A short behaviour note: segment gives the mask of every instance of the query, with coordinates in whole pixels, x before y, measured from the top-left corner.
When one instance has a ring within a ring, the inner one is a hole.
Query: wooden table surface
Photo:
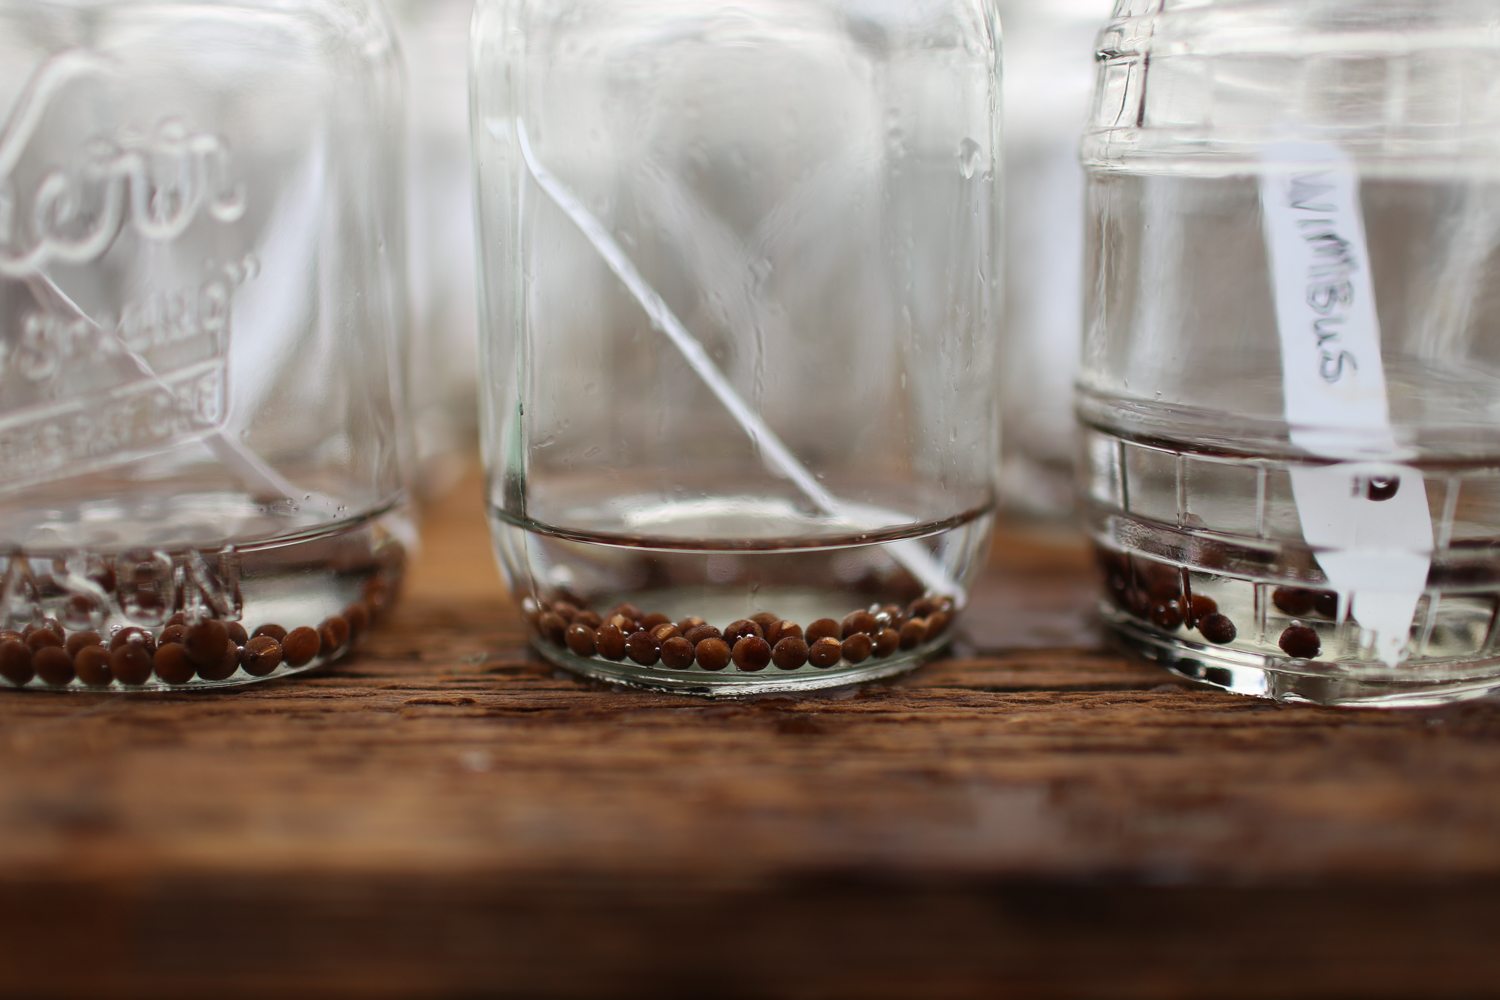
[[[1439,711],[1339,711],[1283,706],[1198,689],[1105,650],[1089,616],[1089,574],[1076,543],[1005,532],[953,657],[893,683],[817,696],[724,703],[604,689],[561,676],[529,655],[494,570],[472,483],[429,512],[428,539],[403,606],[357,659],[320,675],[211,696],[0,695],[0,992],[24,995],[513,995],[1349,997],[1500,995],[1500,705],[1480,703]]]

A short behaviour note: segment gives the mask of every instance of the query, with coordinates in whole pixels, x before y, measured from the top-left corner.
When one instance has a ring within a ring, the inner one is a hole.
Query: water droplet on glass
[[[959,145],[958,154],[962,176],[966,179],[972,179],[978,171],[983,159],[983,152],[979,144],[972,139],[966,137]]]

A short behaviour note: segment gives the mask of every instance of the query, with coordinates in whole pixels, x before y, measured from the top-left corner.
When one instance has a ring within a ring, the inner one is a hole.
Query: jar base
[[[597,657],[580,657],[565,649],[542,642],[534,642],[532,647],[550,663],[590,679],[633,688],[677,694],[715,698],[742,698],[768,694],[792,694],[847,687],[889,678],[912,671],[941,651],[950,641],[947,636],[893,656],[856,665],[843,662],[826,669],[805,666],[793,671],[785,671],[772,666],[760,671],[744,671],[732,664],[722,671],[715,672],[696,667],[676,671],[662,665],[642,666],[629,660],[613,661]]]
[[[1284,702],[1336,707],[1407,708],[1439,706],[1481,698],[1500,691],[1500,660],[1487,660],[1466,665],[1463,669],[1447,668],[1439,676],[1420,668],[1410,668],[1410,678],[1398,678],[1381,669],[1304,661],[1218,647],[1183,637],[1167,637],[1125,615],[1105,610],[1105,624],[1117,641],[1130,651],[1158,663],[1182,677],[1233,693]]]

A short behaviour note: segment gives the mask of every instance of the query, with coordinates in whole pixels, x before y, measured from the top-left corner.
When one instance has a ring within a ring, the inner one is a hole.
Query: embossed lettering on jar
[[[395,600],[413,536],[406,501],[400,371],[402,245],[398,156],[401,94],[394,43],[381,13],[358,2],[250,0],[239,4],[0,0],[0,31],[10,72],[0,84],[0,628],[29,639],[0,643],[0,685],[56,690],[192,689],[244,683],[318,665],[342,653]],[[282,647],[300,629],[330,632],[339,642],[325,650]]]

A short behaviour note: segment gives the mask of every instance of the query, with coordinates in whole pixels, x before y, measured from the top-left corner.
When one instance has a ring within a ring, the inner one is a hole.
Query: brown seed
[[[536,629],[542,611],[541,607],[534,597],[528,596],[521,600],[521,613],[524,620],[532,627]],[[366,584],[366,596],[369,597],[369,585],[375,582],[373,580]]]
[[[550,611],[541,615],[538,621],[538,630],[543,638],[555,644],[562,644],[568,623],[560,616]]]
[[[61,646],[45,646],[35,651],[33,658],[33,666],[38,677],[45,683],[52,686],[65,686],[74,679],[75,671],[72,657]]]
[[[759,613],[749,616],[749,620],[753,621],[762,627],[762,636],[767,636],[771,627],[781,620],[780,616],[770,612],[759,612]]]
[[[778,620],[766,629],[765,638],[773,647],[785,638],[803,638],[803,631],[800,625],[787,620]]]
[[[599,655],[605,659],[617,662],[624,659],[627,651],[627,644],[625,635],[620,628],[613,624],[604,624],[596,632],[595,638],[596,650]]]
[[[727,643],[721,638],[708,638],[698,643],[695,649],[695,656],[700,667],[709,671],[720,671],[726,668],[731,658],[731,650]]]
[[[154,666],[152,654],[142,643],[128,642],[113,649],[110,655],[110,663],[111,673],[118,682],[129,686],[137,686],[145,684],[150,680]]]
[[[823,618],[813,622],[805,629],[805,639],[811,645],[824,638],[842,638],[842,631],[840,623],[830,618]]]
[[[1283,631],[1278,642],[1281,649],[1290,657],[1301,659],[1314,659],[1321,653],[1320,638],[1316,630],[1309,626],[1299,623],[1294,623]]]
[[[603,620],[599,614],[591,610],[583,610],[574,619],[574,624],[582,624],[592,629],[596,629],[601,625]]]
[[[196,672],[196,668],[188,654],[185,646],[179,642],[168,642],[160,645],[154,656],[154,667],[158,680],[171,685],[185,685],[191,682]]]
[[[351,637],[351,629],[349,623],[340,615],[334,615],[325,620],[319,627],[320,649],[323,656],[332,656],[348,647]]]
[[[1154,625],[1166,631],[1176,631],[1183,623],[1183,617],[1177,601],[1173,600],[1155,604],[1150,613],[1150,619]]]
[[[282,642],[284,658],[289,667],[300,667],[309,663],[319,654],[320,640],[317,631],[305,625],[292,630]]]
[[[1209,642],[1219,645],[1226,645],[1234,641],[1237,636],[1237,630],[1232,620],[1223,614],[1215,613],[1204,617],[1198,626],[1201,633]]]
[[[108,646],[112,650],[117,649],[126,644],[141,644],[148,653],[153,653],[156,647],[155,637],[148,631],[142,628],[134,627],[126,627],[114,633]]]
[[[707,624],[704,619],[694,616],[687,616],[676,623],[684,636],[693,629]]]
[[[900,647],[904,650],[912,649],[924,642],[927,637],[927,620],[923,618],[915,618],[904,623],[899,632],[899,639]]]
[[[1328,591],[1317,592],[1314,602],[1314,611],[1322,617],[1331,620],[1337,619],[1339,612],[1339,602],[1337,593]]]
[[[57,646],[62,644],[66,634],[64,628],[56,619],[46,618],[28,625],[23,630],[22,637],[29,642],[34,635],[43,631],[52,633],[58,640]],[[33,645],[33,649],[39,648]]]
[[[852,664],[862,663],[872,655],[874,643],[869,634],[864,632],[856,632],[844,640],[842,644],[842,657]]]
[[[957,605],[955,599],[950,596],[942,596],[936,599],[936,612],[949,614],[950,616],[955,612]]]
[[[695,647],[704,640],[711,638],[723,638],[722,632],[714,626],[706,624],[700,624],[684,631],[684,637]]]
[[[1366,483],[1366,496],[1370,501],[1381,502],[1387,501],[1395,497],[1399,491],[1401,481],[1399,477],[1393,476],[1386,477],[1371,477]]]
[[[552,613],[560,617],[567,623],[571,624],[581,610],[578,606],[571,602],[564,600],[558,600],[552,604],[550,609]]]
[[[220,621],[209,619],[188,627],[184,642],[188,655],[198,667],[212,669],[222,661],[225,651],[230,645],[228,628]]]
[[[678,635],[667,638],[661,645],[660,657],[663,664],[670,669],[686,669],[692,666],[695,656],[695,647],[684,636]]]
[[[1277,609],[1290,616],[1295,617],[1305,616],[1313,610],[1316,593],[1307,589],[1291,587],[1277,587],[1271,595],[1272,602]]]
[[[85,647],[102,645],[103,640],[99,633],[92,631],[84,631],[71,634],[65,644],[65,649],[70,655],[75,656]]]
[[[210,665],[198,665],[198,674],[201,680],[219,682],[227,680],[237,672],[240,666],[241,649],[229,642],[218,663]]]
[[[569,626],[565,635],[565,641],[569,650],[576,655],[582,657],[590,657],[596,654],[597,648],[597,641],[594,629],[582,623],[576,623]]]
[[[1175,599],[1181,594],[1181,568],[1144,560],[1137,562],[1138,570],[1139,586],[1145,590],[1154,603],[1161,603]]]
[[[670,618],[664,614],[658,613],[650,613],[639,619],[642,628],[649,631],[660,625],[670,623]]]
[[[914,601],[910,606],[909,611],[911,617],[925,617],[933,612],[936,608],[936,603],[931,597],[924,597]]]
[[[772,659],[776,666],[783,670],[795,670],[800,668],[808,662],[809,652],[809,646],[802,637],[795,635],[787,635],[779,640],[775,645],[772,651]]]
[[[0,629],[0,643],[11,641],[15,641],[24,643],[24,637],[21,632],[9,629]]]
[[[724,629],[723,636],[726,642],[733,646],[742,638],[749,637],[764,638],[764,631],[758,623],[748,619],[741,619],[731,623]]]
[[[1218,612],[1218,606],[1215,600],[1205,595],[1196,594],[1192,596],[1188,609],[1191,613],[1184,616],[1187,623],[1191,627],[1196,627],[1198,623]]]
[[[611,611],[611,615],[621,615],[626,617],[633,621],[638,622],[643,618],[645,613],[637,606],[632,603],[625,602],[618,605]]]
[[[342,615],[349,624],[351,641],[356,640],[368,630],[372,621],[372,614],[367,604],[356,601],[344,609]]]
[[[874,615],[867,611],[856,611],[845,617],[841,625],[841,637],[846,639],[855,634],[871,634],[877,631],[879,627]]]
[[[274,639],[279,643],[283,641],[287,636],[287,630],[283,627],[277,624],[265,624],[256,629],[251,638],[256,638],[264,636]]]
[[[48,629],[36,629],[26,636],[25,643],[35,652],[45,648],[63,648],[64,640],[56,633]]]
[[[637,631],[626,639],[626,652],[630,659],[641,666],[651,666],[658,662],[659,656],[659,646],[648,631],[643,629]]]
[[[952,611],[938,610],[928,617],[928,627],[927,631],[930,638],[935,638],[947,631],[952,621]]]
[[[170,643],[185,643],[188,627],[180,624],[173,624],[165,627],[157,638],[158,647]]]
[[[830,667],[839,662],[842,657],[842,644],[840,640],[831,636],[825,636],[811,643],[808,656],[809,660],[815,667],[824,668]]]
[[[249,637],[245,629],[241,623],[237,621],[225,622],[226,629],[231,642],[237,646],[242,646],[247,642]]]
[[[240,658],[242,667],[252,676],[259,677],[268,676],[278,668],[283,658],[282,646],[277,640],[269,636],[252,637],[243,647]]]
[[[0,676],[13,685],[21,686],[30,682],[34,676],[32,648],[23,641],[12,639],[0,644]]]
[[[111,683],[112,677],[110,663],[112,654],[101,645],[85,647],[76,654],[74,664],[78,678],[86,685],[93,687],[104,687]]]
[[[632,617],[621,614],[613,614],[606,620],[606,624],[610,625],[620,630],[623,634],[628,635],[640,629],[638,621]]]
[[[681,636],[681,630],[674,624],[669,622],[659,624],[649,629],[653,638],[659,645],[672,638]]]
[[[887,657],[895,653],[900,647],[899,631],[893,628],[885,628],[875,637],[874,655],[881,658]]]
[[[898,605],[887,605],[878,609],[875,613],[877,624],[882,628],[898,627],[903,620],[903,611]]]
[[[770,664],[772,657],[772,647],[760,636],[748,635],[741,638],[735,643],[732,656],[736,665],[741,671],[752,672],[763,670]]]

